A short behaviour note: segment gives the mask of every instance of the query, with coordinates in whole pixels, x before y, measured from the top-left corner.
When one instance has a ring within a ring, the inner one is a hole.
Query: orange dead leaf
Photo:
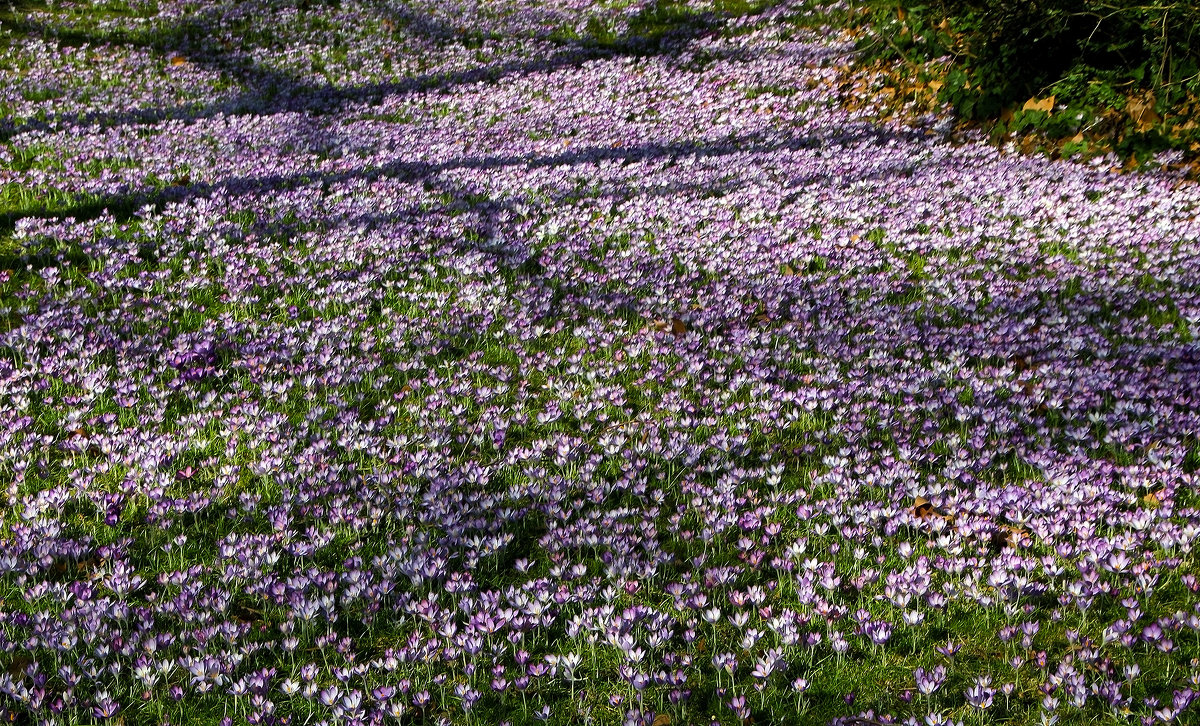
[[[944,85],[942,81],[933,80],[928,83],[928,88],[934,92],[939,92]]]
[[[914,503],[911,511],[918,518],[924,519],[934,514],[934,508],[931,502],[926,498],[918,496],[914,499]]]
[[[1008,525],[1003,525],[1001,528],[992,532],[989,543],[993,551],[998,552],[1006,547],[1015,548],[1019,546],[1022,540],[1027,534],[1026,530],[1021,528]]]
[[[1042,99],[1031,98],[1025,102],[1022,108],[1023,111],[1041,111],[1048,114],[1053,111],[1056,96],[1052,95]]]
[[[49,568],[50,572],[57,576],[62,575],[66,575],[75,576],[80,573],[87,574],[94,573],[103,563],[103,559],[93,556],[82,559],[76,560],[68,558],[62,559],[56,559]]]
[[[32,659],[22,655],[15,655],[6,667],[6,671],[11,675],[15,677],[24,676],[27,668],[34,663]]]
[[[1160,491],[1152,491],[1144,495],[1142,499],[1145,504],[1151,508],[1158,508],[1161,504]]]
[[[671,723],[671,717],[666,714],[658,714],[651,725],[654,726],[669,726]]]
[[[1010,108],[1007,107],[1001,110],[1000,118],[1002,122],[1007,123],[1013,120],[1014,116],[1014,111]]]
[[[188,60],[183,56],[178,54],[174,54],[169,57],[169,61],[170,65],[175,66],[179,66],[187,64]]]
[[[931,501],[924,497],[918,496],[913,499],[913,505],[909,511],[917,518],[923,521],[934,519],[940,519],[953,526],[955,520],[954,516],[943,512],[935,508]]]
[[[685,335],[687,331],[687,327],[684,321],[676,317],[671,320],[671,331],[674,335],[679,336]]]
[[[1152,92],[1147,92],[1143,94],[1128,97],[1126,108],[1127,113],[1139,132],[1143,132],[1151,128],[1162,120],[1154,109],[1156,99]]]

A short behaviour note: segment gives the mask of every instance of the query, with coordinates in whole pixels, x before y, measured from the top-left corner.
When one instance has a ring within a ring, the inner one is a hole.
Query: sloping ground
[[[0,538],[0,703],[21,723],[758,723],[820,723],[859,714],[880,723],[1117,723],[1194,718],[1200,667],[1199,495],[1200,442],[1200,189],[1176,178],[1002,154],[986,144],[949,145],[940,122],[882,125],[834,103],[849,45],[808,30],[803,6],[541,3],[160,3],[21,9],[0,64],[4,259],[0,362],[0,467],[11,507]]]

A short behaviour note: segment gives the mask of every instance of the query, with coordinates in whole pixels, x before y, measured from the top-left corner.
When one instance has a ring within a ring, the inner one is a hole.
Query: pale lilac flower
[[[996,689],[992,688],[992,680],[990,676],[980,676],[975,679],[975,683],[968,688],[965,693],[968,703],[977,708],[981,709],[985,709],[992,705],[992,699],[996,694]]]
[[[939,665],[928,671],[919,667],[914,671],[914,675],[917,689],[924,695],[930,695],[939,689],[945,681],[946,677],[946,667]]]

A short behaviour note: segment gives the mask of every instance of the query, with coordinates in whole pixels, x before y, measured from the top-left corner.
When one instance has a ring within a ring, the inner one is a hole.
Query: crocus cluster
[[[1200,218],[1200,188],[1167,170],[1122,174],[1104,157],[1088,164],[1011,154],[978,140],[950,140],[946,118],[880,119],[869,84],[846,82],[855,45],[833,22],[846,7],[792,1],[119,0],[23,7],[0,53],[0,425],[0,711],[40,724],[734,723],[1151,723],[1195,720],[1200,682]]]

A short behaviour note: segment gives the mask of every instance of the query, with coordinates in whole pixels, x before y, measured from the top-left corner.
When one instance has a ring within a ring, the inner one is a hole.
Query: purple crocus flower
[[[930,695],[939,689],[945,681],[946,677],[946,670],[945,666],[939,665],[928,671],[919,667],[913,672],[917,688],[923,695]]]
[[[991,687],[991,677],[986,675],[978,677],[973,685],[966,689],[964,694],[968,703],[973,706],[980,709],[986,709],[991,706],[996,690]]]

